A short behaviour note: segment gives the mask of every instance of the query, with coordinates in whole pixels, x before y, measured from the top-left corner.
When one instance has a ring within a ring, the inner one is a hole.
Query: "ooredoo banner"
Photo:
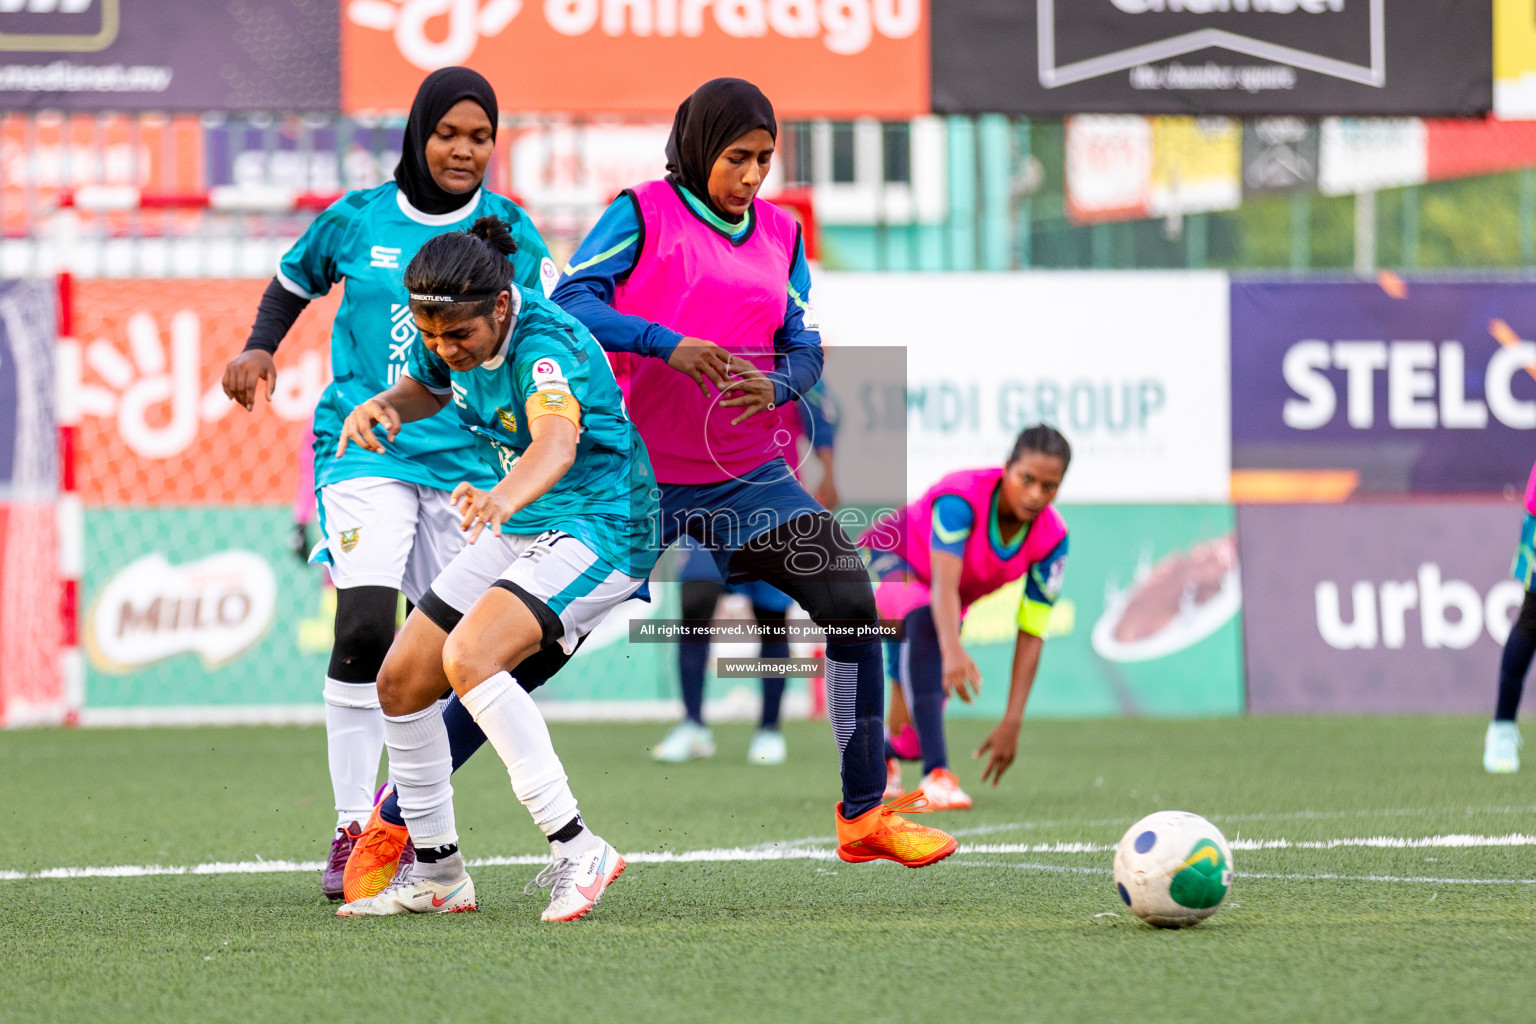
[[[933,103],[935,112],[998,112],[1040,115],[1083,113],[1186,113],[1322,115],[1471,115],[1486,112],[1493,102],[1492,13],[1488,0],[1435,0],[1390,4],[1383,0],[933,0]]]
[[[1242,592],[1233,509],[1226,505],[1174,506],[1063,506],[1071,547],[1061,594],[1053,610],[1037,680],[1026,712],[1029,717],[1183,716],[1236,715],[1243,711]],[[1022,580],[976,602],[966,617],[962,637],[983,675],[984,685],[976,705],[949,703],[951,715],[996,718],[1005,708],[1017,628],[1016,615]]]
[[[164,0],[14,0],[0,5],[0,107],[97,110],[335,110],[339,99],[338,0],[200,0],[171,3]]]
[[[1514,503],[1314,506],[1248,506],[1237,511],[1246,601],[1244,625],[1248,667],[1248,707],[1255,713],[1393,713],[1438,712],[1492,713],[1502,646],[1524,598],[1523,586],[1509,578],[1509,566],[1519,538],[1522,510]]]
[[[100,280],[78,281],[75,290],[75,332],[84,350],[78,466],[80,497],[89,504],[133,505],[212,504],[292,504],[297,486],[297,467],[314,407],[329,378],[329,332],[341,291],[310,304],[277,352],[278,382],[270,403],[263,393],[251,414],[225,397],[220,381],[227,362],[241,351],[266,281],[257,280],[183,279],[154,282]]]
[[[668,115],[701,83],[720,76],[743,77],[760,85],[782,117],[846,116],[909,117],[929,110],[928,0],[478,0],[342,0],[343,106],[349,112],[407,111],[421,78],[434,69],[465,64],[488,76],[503,110]]]
[[[1061,428],[1073,446],[1073,461],[1060,495],[1068,502],[1225,502],[1229,488],[1228,282],[1222,273],[1103,273],[1043,274],[823,274],[817,279],[815,301],[824,338],[830,346],[904,346],[907,354],[907,388],[870,387],[838,396],[844,423],[906,422],[907,495],[914,498],[943,475],[960,468],[1000,465],[1021,429],[1041,421]]]
[[[1264,477],[1279,484],[1332,479],[1341,498],[1357,492],[1499,493],[1524,487],[1536,448],[1536,384],[1530,369],[1536,364],[1536,283],[1522,282],[1455,283],[1389,279],[1383,282],[1232,282],[1233,468],[1251,480]]]

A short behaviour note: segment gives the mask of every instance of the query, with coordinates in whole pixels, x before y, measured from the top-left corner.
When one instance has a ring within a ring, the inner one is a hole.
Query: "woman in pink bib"
[[[960,643],[962,617],[973,602],[1024,576],[1025,582],[1017,615],[1018,631],[1006,714],[975,755],[991,752],[981,778],[995,785],[1014,759],[1021,720],[1039,663],[1047,621],[1061,586],[1068,548],[1067,526],[1052,504],[1071,459],[1068,441],[1051,426],[1038,425],[1021,432],[1004,467],[950,473],[891,519],[871,527],[859,541],[880,581],[875,597],[881,617],[905,622],[905,641],[890,645],[891,667],[919,737],[925,773],[920,789],[937,809],[970,809],[972,802],[948,767],[942,715],[947,694],[970,703],[981,682],[979,670]],[[901,770],[895,749],[887,748],[888,793],[901,791]]]
[[[884,858],[917,868],[948,856],[958,846],[948,834],[906,820],[898,811],[924,809],[920,800],[881,804],[884,782],[883,676],[872,588],[854,546],[837,522],[799,483],[782,455],[785,437],[778,409],[802,398],[821,376],[822,354],[799,225],[791,215],[756,195],[771,164],[778,129],[769,100],[750,82],[723,77],[704,84],[680,105],[666,149],[668,176],[628,189],[611,205],[573,256],[552,298],[587,327],[610,356],[633,422],[647,445],[661,493],[660,546],[689,535],[710,552],[726,582],[761,580],[794,598],[827,633],[826,668],[829,713],[839,753],[843,796],[835,811],[839,856],[850,863]]]

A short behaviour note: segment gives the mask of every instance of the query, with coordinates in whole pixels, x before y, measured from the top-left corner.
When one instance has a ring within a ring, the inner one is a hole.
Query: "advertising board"
[[[1229,486],[1228,279],[1220,273],[1151,273],[943,274],[822,274],[813,297],[828,346],[904,346],[907,351],[907,389],[873,388],[838,395],[845,428],[906,417],[908,497],[915,497],[948,471],[1002,463],[1020,430],[1042,420],[1061,429],[1073,446],[1073,461],[1061,493],[1067,502],[1225,502]]]
[[[168,3],[163,0],[44,0],[24,4],[18,1],[0,5],[0,107],[96,110],[273,110],[320,111],[337,109],[339,81],[338,12],[337,0],[267,0],[259,4],[225,0]]]
[[[1522,511],[1517,504],[1446,504],[1240,506],[1238,520],[1246,608],[1244,616],[1250,710],[1256,713],[1383,713],[1454,712],[1491,714],[1501,649],[1524,598],[1523,586],[1509,578],[1509,566],[1519,538]]]
[[[342,293],[339,287],[306,309],[277,352],[278,381],[270,404],[263,393],[251,414],[225,397],[220,383],[226,362],[241,351],[266,282],[259,280],[171,279],[146,287],[144,282],[100,279],[77,282],[75,332],[83,348],[82,415],[79,437],[79,487],[86,504],[153,505],[200,503],[247,505],[292,503],[298,478],[297,467],[315,404],[329,379],[329,329]]]
[[[427,72],[450,65],[468,65],[488,76],[505,111],[670,114],[702,82],[721,76],[743,77],[761,86],[781,118],[826,116],[900,118],[927,112],[929,99],[927,0],[691,0],[379,0],[344,0],[342,21],[343,107],[347,112],[401,112],[408,110],[417,85]]]
[[[1232,284],[1233,466],[1240,476],[1332,473],[1350,482],[1340,493],[1499,493],[1523,487],[1531,467],[1536,426],[1536,383],[1528,369],[1535,364],[1536,300],[1536,284],[1521,281],[1471,282],[1387,281],[1387,287],[1365,282],[1277,282],[1236,280]]]
[[[1486,0],[1424,0],[1411,4],[1390,4],[1383,0],[933,0],[933,108],[940,114],[991,111],[1035,115],[1086,113],[1184,113],[1252,115],[1474,115],[1488,111],[1493,100],[1492,11]]]
[[[1036,685],[1026,711],[1027,717],[1196,716],[1237,715],[1243,711],[1242,592],[1233,509],[1225,505],[1175,506],[1065,506],[1061,510],[1069,526],[1070,551],[1061,595],[1053,611]],[[965,620],[962,637],[984,677],[983,691],[975,706],[950,701],[948,714],[966,717],[1000,717],[1006,704],[1021,584],[1013,584],[974,604]]]

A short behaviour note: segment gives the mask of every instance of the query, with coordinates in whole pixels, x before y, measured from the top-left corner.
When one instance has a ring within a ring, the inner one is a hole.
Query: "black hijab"
[[[493,140],[497,129],[498,109],[495,94],[489,82],[477,72],[465,67],[449,67],[432,72],[419,87],[406,123],[401,157],[394,174],[396,183],[413,208],[428,214],[443,214],[462,208],[472,193],[455,193],[442,188],[433,178],[425,160],[425,145],[437,124],[455,104],[464,99],[474,100],[481,106],[490,122]]]
[[[730,221],[709,196],[708,182],[714,163],[732,141],[756,129],[766,129],[776,140],[777,126],[771,103],[754,84],[738,78],[718,78],[704,84],[679,105],[666,147],[668,181],[687,189],[725,220]]]

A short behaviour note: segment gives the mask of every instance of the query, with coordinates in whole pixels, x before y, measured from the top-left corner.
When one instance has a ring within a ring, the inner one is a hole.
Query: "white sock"
[[[461,853],[456,852],[435,862],[417,860],[411,870],[411,876],[447,884],[455,882],[467,875],[466,865]]]
[[[586,850],[599,845],[604,842],[601,838],[597,836],[583,822],[583,828],[577,836],[565,842],[555,841],[551,842],[552,859],[558,859],[562,857],[578,857]]]
[[[385,732],[390,754],[391,776],[395,785],[401,812],[409,831],[413,845],[419,848],[429,848],[458,843],[452,796],[452,759],[447,729],[435,704],[419,712],[399,717],[384,716]]]
[[[577,801],[570,789],[564,769],[554,749],[544,720],[532,698],[504,670],[492,676],[464,695],[462,701],[506,764],[514,793],[546,836],[556,833],[578,813]]]
[[[375,683],[345,683],[326,677],[323,692],[330,773],[339,828],[356,821],[360,826],[371,814],[381,755],[384,748],[384,725]]]

